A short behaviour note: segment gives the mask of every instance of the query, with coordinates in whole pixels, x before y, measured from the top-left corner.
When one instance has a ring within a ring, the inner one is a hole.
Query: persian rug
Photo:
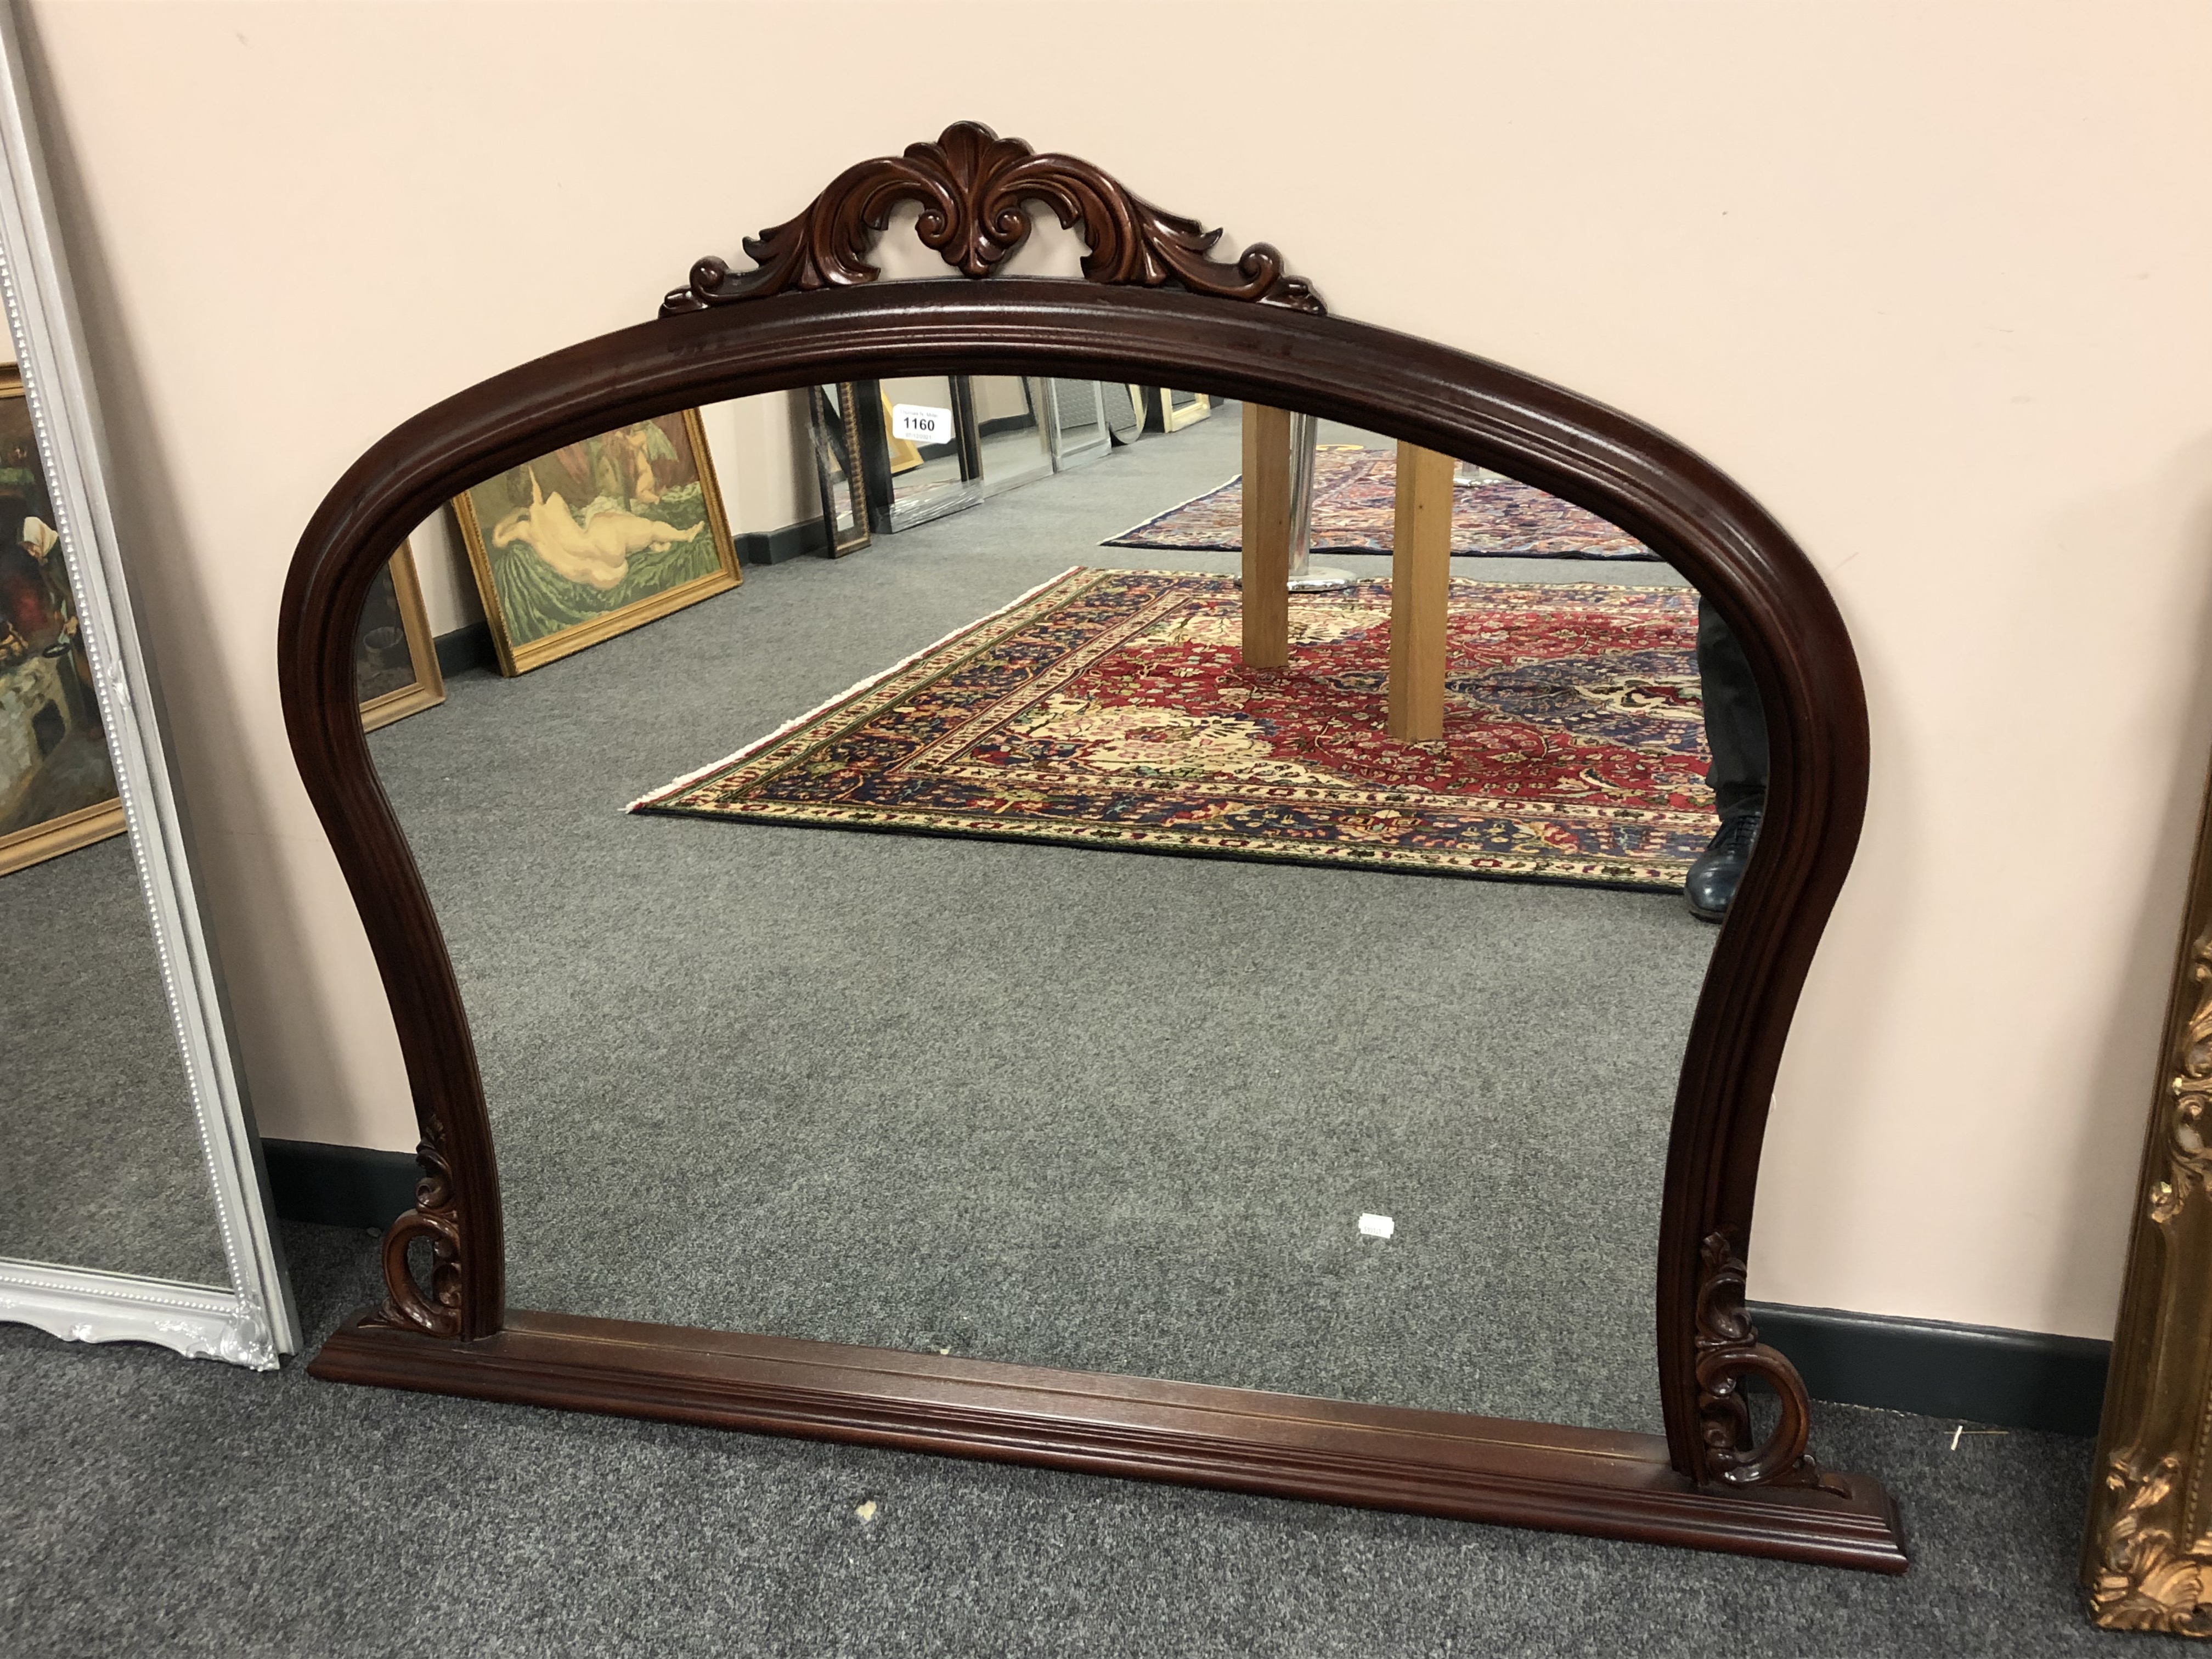
[[[1493,477],[1455,485],[1452,552],[1458,556],[1656,560],[1657,556],[1620,529],[1579,507],[1517,481]],[[1396,457],[1389,453],[1336,447],[1316,453],[1310,545],[1313,553],[1389,553],[1394,545]],[[1116,535],[1101,545],[1191,551],[1234,551],[1242,550],[1242,477]]]
[[[1137,851],[1675,890],[1714,829],[1695,656],[1695,593],[1683,588],[1453,581],[1445,736],[1433,744],[1400,742],[1386,733],[1389,583],[1291,599],[1293,659],[1285,671],[1248,671],[1239,660],[1240,592],[1231,577],[1076,568],[721,761],[635,802],[629,810],[773,823],[1006,839]]]

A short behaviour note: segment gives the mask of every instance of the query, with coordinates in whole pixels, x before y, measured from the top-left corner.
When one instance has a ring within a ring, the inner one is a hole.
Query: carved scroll
[[[1809,1430],[1809,1403],[1802,1379],[1785,1355],[1761,1343],[1744,1306],[1745,1263],[1727,1235],[1716,1231],[1703,1241],[1694,1340],[1700,1433],[1708,1478],[1732,1486],[1772,1485],[1825,1486],[1828,1485],[1806,1449]],[[1753,1375],[1765,1380],[1780,1401],[1780,1420],[1765,1443],[1753,1445],[1750,1409],[1739,1384]]]
[[[417,1158],[424,1172],[416,1189],[415,1207],[398,1217],[386,1231],[381,1251],[386,1291],[386,1303],[362,1323],[416,1330],[433,1336],[451,1337],[459,1334],[462,1313],[460,1223],[449,1170],[441,1150],[427,1141],[417,1147]],[[432,1249],[428,1291],[416,1278],[409,1260],[410,1247],[418,1239],[428,1239]]]
[[[2144,1468],[2133,1453],[2124,1453],[2111,1460],[2103,1485],[2118,1507],[2104,1536],[2100,1559],[2087,1584],[2093,1619],[2105,1627],[2198,1637],[2212,1636],[2212,1598],[2206,1565],[2177,1547],[2169,1515],[2182,1463],[2179,1455],[2168,1455]]]
[[[2212,1151],[2206,1145],[2204,1115],[2208,1102],[2212,1102],[2212,929],[2197,938],[2187,957],[2186,970],[2196,989],[2195,1008],[2176,1037],[2173,1073],[2166,1089],[2172,1100],[2165,1127],[2166,1176],[2152,1182],[2145,1193],[2149,1218],[2162,1226],[2171,1222],[2197,1189],[2212,1191]]]
[[[1096,283],[1156,287],[1176,283],[1194,293],[1321,315],[1326,308],[1308,282],[1288,275],[1282,255],[1269,243],[1254,243],[1232,264],[1209,257],[1222,233],[1154,206],[1091,164],[1065,154],[1036,154],[1021,139],[1000,138],[988,126],[964,121],[948,127],[937,142],[911,144],[902,155],[862,161],[839,175],[802,214],[743,243],[757,268],[735,274],[720,258],[708,255],[692,266],[689,285],[665,295],[660,314],[669,316],[780,293],[872,283],[880,274],[866,256],[898,203],[920,203],[919,234],[923,244],[971,279],[989,276],[1030,233],[1030,203],[1045,203],[1065,228],[1079,227],[1091,252],[1081,263],[1085,279]]]

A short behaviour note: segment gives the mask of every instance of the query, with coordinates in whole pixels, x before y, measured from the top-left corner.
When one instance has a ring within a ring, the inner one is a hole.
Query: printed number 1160
[[[927,443],[951,442],[953,436],[952,412],[949,410],[901,404],[894,406],[892,411],[892,428],[894,435],[901,439]]]

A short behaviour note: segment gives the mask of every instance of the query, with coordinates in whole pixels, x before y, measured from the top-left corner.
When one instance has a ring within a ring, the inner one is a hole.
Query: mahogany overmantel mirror
[[[1861,681],[1838,609],[1790,536],[1715,467],[1625,414],[1460,350],[1337,317],[1266,243],[1224,263],[1200,225],[1151,206],[1096,167],[967,125],[840,175],[805,212],[745,244],[752,270],[702,259],[653,319],[498,374],[401,424],[337,481],[303,536],[285,593],[279,650],[290,740],[380,964],[422,1123],[423,1183],[384,1247],[387,1299],[348,1321],[313,1363],[321,1377],[1902,1571],[1896,1509],[1876,1481],[1814,1463],[1803,1385],[1747,1317],[1742,1296],[1766,1105],[1802,982],[1856,846],[1868,769]],[[453,501],[544,631],[711,562],[698,494],[721,475],[747,580],[520,676],[454,675],[446,706],[366,738],[352,685],[356,619],[391,550]],[[1685,910],[1682,872],[1714,825],[1696,653],[1700,613],[1737,641],[1767,731],[1765,817],[1723,927]],[[830,387],[874,537],[849,557],[781,557],[819,513],[805,410]],[[1080,280],[1002,270],[1055,217],[1084,246]],[[952,274],[878,283],[879,236],[908,225]],[[685,461],[682,432],[784,446],[775,467]],[[1139,429],[1117,403],[1133,385],[1208,416]]]

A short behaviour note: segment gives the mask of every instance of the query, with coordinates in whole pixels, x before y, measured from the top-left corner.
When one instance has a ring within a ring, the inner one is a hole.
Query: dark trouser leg
[[[1711,758],[1709,779],[1723,820],[1763,811],[1768,775],[1767,738],[1763,707],[1743,652],[1718,611],[1699,599],[1697,652],[1702,689],[1705,722]]]

